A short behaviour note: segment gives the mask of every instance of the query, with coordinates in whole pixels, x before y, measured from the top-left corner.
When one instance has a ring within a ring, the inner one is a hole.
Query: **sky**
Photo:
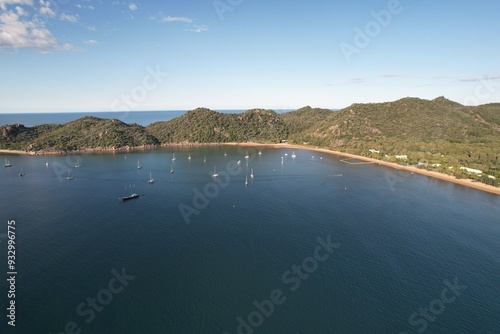
[[[391,101],[406,97],[432,99],[441,96],[466,105],[476,105],[500,101],[500,46],[498,34],[500,30],[500,2],[496,0],[473,1],[387,0],[317,0],[313,2],[286,0],[206,0],[164,1],[32,0],[0,0],[0,113],[21,112],[187,110],[202,106],[216,110],[257,108],[290,109],[304,107],[343,108],[352,104]]]

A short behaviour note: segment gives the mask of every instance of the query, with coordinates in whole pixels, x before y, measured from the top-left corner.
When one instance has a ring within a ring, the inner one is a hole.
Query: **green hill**
[[[421,163],[426,166],[434,164],[437,170],[447,173],[453,172],[458,177],[470,177],[464,172],[459,170],[460,165],[482,170],[493,176],[500,176],[498,172],[500,161],[500,125],[500,104],[493,104],[476,107],[466,107],[441,97],[430,101],[413,98],[407,98],[392,102],[372,104],[356,104],[329,115],[325,112],[317,114],[320,120],[300,131],[290,134],[290,142],[300,144],[307,142],[311,145],[318,146],[411,165]],[[408,159],[403,161],[396,159],[394,155],[407,155]],[[295,118],[300,119],[300,115],[284,115],[284,119]],[[492,179],[482,180],[487,183],[498,183]],[[381,153],[369,153],[370,149],[379,150]],[[454,167],[454,171],[449,170],[449,166]],[[294,110],[291,114],[299,112]]]
[[[288,136],[287,126],[277,113],[271,110],[257,109],[249,110],[241,114],[228,114],[216,112],[205,108],[198,108],[170,121],[154,123],[146,127],[146,131],[157,138],[161,143],[214,143],[237,142],[251,141],[260,142],[278,142]]]
[[[128,146],[133,147],[148,145],[159,145],[158,140],[146,132],[144,128],[136,124],[127,124],[115,119],[104,119],[88,116],[62,125],[41,125],[29,128],[19,125],[7,125],[0,128],[0,148],[27,151],[60,151],[65,152],[69,151],[99,148],[107,149],[124,147]]]
[[[424,100],[416,98],[405,98],[394,102],[362,104],[355,104],[338,111],[307,107],[281,114],[265,109],[252,109],[240,114],[230,114],[217,112],[204,108],[198,108],[170,121],[157,122],[145,127],[134,124],[127,124],[115,119],[102,119],[94,117],[86,117],[61,125],[50,124],[31,127],[20,125],[7,125],[0,127],[0,149],[67,152],[80,149],[95,148],[107,149],[146,146],[175,143],[201,143],[252,142],[277,143],[285,139],[292,143],[327,148],[404,164],[414,165],[461,177],[476,177],[459,168],[463,166],[482,170],[486,176],[476,178],[483,182],[497,185],[500,178],[500,104],[489,104],[471,108],[440,97],[433,100]],[[403,159],[395,155],[408,157]]]

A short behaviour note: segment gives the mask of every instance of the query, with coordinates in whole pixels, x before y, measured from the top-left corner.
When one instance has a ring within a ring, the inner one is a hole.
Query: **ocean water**
[[[139,333],[500,333],[500,197],[446,182],[377,165],[343,163],[340,157],[299,149],[294,160],[290,149],[262,148],[262,155],[257,154],[259,149],[229,146],[165,149],[137,152],[72,156],[27,156],[1,155],[1,161],[8,159],[14,166],[0,170],[0,241],[2,314],[1,333]],[[16,220],[16,328],[7,325],[7,220]],[[134,191],[140,194],[139,198],[123,202],[118,198]],[[212,179],[215,165],[219,179]],[[155,184],[147,183],[151,172]],[[143,168],[137,169],[138,160]]]

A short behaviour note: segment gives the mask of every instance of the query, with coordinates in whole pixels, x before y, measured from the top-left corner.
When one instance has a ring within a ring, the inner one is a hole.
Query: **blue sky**
[[[0,112],[32,112],[190,109],[203,106],[215,109],[243,109],[256,107],[287,109],[305,106],[343,108],[353,103],[390,101],[409,96],[430,99],[443,96],[463,104],[480,104],[500,101],[500,46],[498,42],[500,2],[496,0],[475,1],[377,0],[319,0],[312,2],[295,1],[231,0],[143,1],[0,0]]]

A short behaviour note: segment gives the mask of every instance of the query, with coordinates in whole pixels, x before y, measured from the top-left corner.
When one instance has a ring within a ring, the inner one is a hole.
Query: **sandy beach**
[[[405,166],[394,163],[357,155],[336,151],[303,145],[281,144],[263,144],[248,142],[246,143],[236,143],[224,144],[224,145],[264,147],[281,148],[286,148],[302,150],[307,150],[340,156],[343,157],[356,159],[372,163],[381,165],[400,170],[404,170],[450,182],[498,195],[500,195],[500,188],[467,179],[458,179],[453,176],[437,172],[422,169],[412,166]]]
[[[302,150],[307,150],[349,158],[357,159],[363,161],[381,165],[400,170],[404,170],[465,186],[490,193],[500,195],[500,188],[467,179],[458,179],[452,176],[437,172],[422,169],[412,166],[405,166],[394,163],[357,155],[331,150],[303,145],[295,145],[286,143],[276,144],[264,144],[252,142],[246,142],[242,143],[205,143],[201,144],[187,143],[180,143],[166,144],[159,146],[126,147],[117,149],[104,148],[100,148],[77,151],[67,153],[54,151],[31,152],[16,150],[0,150],[0,153],[28,155],[32,156],[37,155],[59,155],[81,153],[111,153],[127,151],[133,151],[148,150],[160,147],[209,146],[238,146],[257,147],[284,148]]]

